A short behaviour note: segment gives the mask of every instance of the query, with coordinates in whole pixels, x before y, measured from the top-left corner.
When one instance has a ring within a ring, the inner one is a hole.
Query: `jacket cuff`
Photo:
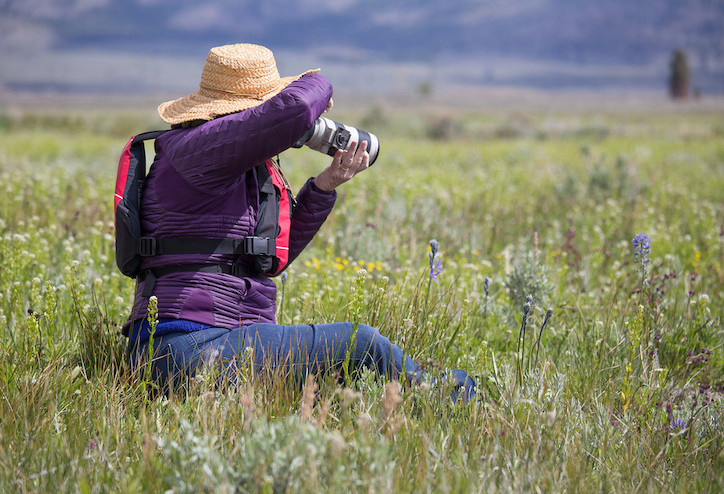
[[[304,190],[308,188],[308,193],[312,196],[309,198],[313,201],[330,201],[330,199],[333,203],[336,199],[336,190],[329,191],[325,191],[317,187],[314,181],[314,177],[310,177],[299,193],[299,195],[302,195]]]

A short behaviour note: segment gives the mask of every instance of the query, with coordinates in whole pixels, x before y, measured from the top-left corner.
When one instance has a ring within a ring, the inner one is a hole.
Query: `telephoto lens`
[[[369,167],[373,164],[379,154],[380,145],[377,136],[373,134],[354,127],[339,123],[321,116],[315,122],[314,126],[293,146],[298,148],[306,144],[310,148],[333,157],[339,149],[346,150],[351,142],[367,142],[367,151],[369,155]]]

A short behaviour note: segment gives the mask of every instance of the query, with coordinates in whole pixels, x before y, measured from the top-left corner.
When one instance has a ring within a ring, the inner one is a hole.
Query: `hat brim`
[[[162,103],[158,108],[158,113],[162,120],[172,125],[197,120],[211,120],[218,117],[234,113],[258,106],[280,92],[290,84],[307,74],[319,72],[319,69],[313,69],[296,76],[280,78],[278,87],[274,90],[259,98],[252,98],[226,93],[200,90],[178,99]]]

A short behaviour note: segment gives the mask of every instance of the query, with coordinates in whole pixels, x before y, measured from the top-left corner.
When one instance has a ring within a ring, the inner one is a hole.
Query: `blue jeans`
[[[303,380],[306,375],[329,371],[340,370],[349,353],[349,371],[366,367],[387,378],[419,382],[422,372],[417,363],[373,327],[348,323],[335,323],[315,325],[281,325],[261,323],[228,330],[223,328],[210,328],[199,331],[170,333],[154,338],[153,349],[152,375],[162,385],[170,384],[173,380],[191,377],[203,366],[219,364],[221,372],[233,377],[237,362],[244,359],[248,349],[253,349],[253,357],[257,368],[286,370],[296,379]],[[462,391],[465,399],[473,395],[475,383],[464,371],[457,370],[450,373],[450,377],[454,384],[453,399]],[[132,368],[136,369],[148,352],[148,343],[129,349]]]

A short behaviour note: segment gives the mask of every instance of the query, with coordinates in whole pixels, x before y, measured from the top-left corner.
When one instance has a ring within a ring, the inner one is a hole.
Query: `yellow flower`
[[[698,264],[701,258],[701,252],[699,251],[698,250],[695,254],[692,264],[693,267],[697,267]]]

